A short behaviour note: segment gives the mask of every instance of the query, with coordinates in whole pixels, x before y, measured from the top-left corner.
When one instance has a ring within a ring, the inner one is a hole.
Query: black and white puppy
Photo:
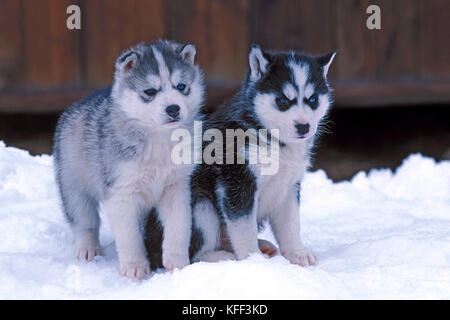
[[[299,216],[300,186],[304,174],[310,165],[311,150],[321,124],[332,102],[331,91],[326,76],[336,52],[316,57],[294,52],[265,52],[258,46],[253,46],[249,56],[249,71],[240,91],[233,99],[207,118],[203,125],[206,134],[209,130],[218,130],[225,137],[231,132],[240,130],[244,132],[266,130],[270,138],[266,139],[257,138],[257,144],[266,143],[278,148],[277,159],[277,171],[272,174],[262,174],[263,163],[250,163],[248,154],[251,143],[247,141],[243,146],[246,155],[244,163],[224,161],[204,162],[195,168],[191,181],[193,220],[193,233],[190,250],[191,261],[216,261],[226,259],[244,259],[253,253],[260,252],[258,245],[258,227],[265,219],[270,223],[282,255],[292,263],[304,266],[315,264],[316,259],[312,252],[303,245],[300,236],[300,220]],[[238,160],[239,146],[230,147],[226,145],[221,149],[223,158]],[[202,149],[204,158],[209,145],[205,142]],[[274,132],[277,132],[277,139],[273,139]],[[220,148],[215,150],[216,158]],[[153,231],[149,235],[158,234]]]

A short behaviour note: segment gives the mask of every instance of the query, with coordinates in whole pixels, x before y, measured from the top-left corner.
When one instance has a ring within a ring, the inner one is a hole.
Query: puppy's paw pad
[[[137,280],[143,279],[146,275],[150,273],[150,266],[148,262],[127,262],[125,263],[121,263],[120,268],[120,272],[122,275],[127,277],[131,279],[139,279]]]
[[[313,253],[309,249],[305,248],[300,248],[302,249],[294,250],[296,251],[282,253],[284,257],[290,261],[290,263],[299,265],[303,267],[315,265],[315,264],[317,260]]]
[[[273,257],[278,254],[278,250],[276,246],[270,242],[266,240],[259,239],[258,241],[258,245],[260,250],[262,253],[270,258]]]

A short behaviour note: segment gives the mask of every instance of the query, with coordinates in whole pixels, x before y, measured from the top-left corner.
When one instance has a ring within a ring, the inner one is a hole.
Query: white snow
[[[28,152],[7,146],[0,142],[0,299],[69,299],[73,298],[166,299],[436,299],[450,299],[450,161],[437,163],[432,159],[416,154],[410,155],[394,173],[387,169],[372,170],[368,174],[360,172],[351,181],[333,183],[322,170],[307,174],[302,187],[302,234],[305,244],[315,252],[318,258],[318,266],[303,268],[290,264],[280,256],[268,259],[257,255],[241,262],[197,263],[169,274],[162,270],[141,281],[131,281],[119,275],[117,257],[107,219],[103,218],[101,237],[104,254],[89,263],[80,263],[73,258],[72,236],[60,210],[52,169],[52,158],[46,155],[33,157]],[[271,232],[267,230],[260,237],[274,241]]]

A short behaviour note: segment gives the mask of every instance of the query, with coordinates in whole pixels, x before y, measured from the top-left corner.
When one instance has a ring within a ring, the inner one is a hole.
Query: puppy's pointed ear
[[[120,55],[116,62],[116,70],[122,72],[128,72],[134,68],[135,68],[138,62],[138,55],[135,51],[129,50],[127,51],[126,51]]]
[[[326,77],[328,73],[329,68],[337,53],[337,51],[333,51],[323,56],[321,56],[317,57],[317,61],[322,68],[324,73],[325,78]]]
[[[268,63],[269,65],[268,55],[265,53],[263,51],[258,45],[253,45],[251,50],[249,54],[250,76],[250,80],[255,81],[259,80],[267,71]]]
[[[193,65],[194,63],[194,62],[196,54],[196,49],[195,45],[191,44],[186,44],[181,50],[180,55],[184,61],[185,60]]]

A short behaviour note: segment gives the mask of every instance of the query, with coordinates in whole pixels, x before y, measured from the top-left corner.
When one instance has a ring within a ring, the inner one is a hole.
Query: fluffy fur
[[[74,232],[76,255],[79,259],[92,260],[99,252],[99,210],[104,210],[111,222],[120,262],[120,273],[132,278],[143,278],[150,270],[141,230],[145,216],[152,208],[158,208],[157,222],[164,226],[162,262],[167,269],[181,268],[189,263],[188,248],[191,235],[191,216],[189,180],[193,165],[175,165],[170,158],[172,146],[176,143],[171,141],[171,133],[176,127],[192,130],[194,119],[198,118],[204,95],[203,77],[199,67],[194,64],[195,50],[194,45],[183,45],[169,41],[159,41],[152,44],[140,44],[125,51],[116,61],[115,79],[112,87],[95,93],[71,106],[59,119],[54,139],[54,160],[56,176],[64,212]]]

